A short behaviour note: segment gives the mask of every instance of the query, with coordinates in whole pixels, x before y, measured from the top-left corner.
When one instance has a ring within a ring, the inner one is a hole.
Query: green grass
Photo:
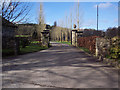
[[[40,41],[33,41],[30,43],[37,44],[35,43],[40,43]]]
[[[14,54],[14,50],[12,49],[2,49],[2,57],[4,57],[13,56]]]
[[[71,45],[71,42],[62,42],[60,43]]]
[[[42,50],[48,49],[48,47],[44,47],[39,45],[34,45],[30,44],[32,45],[27,46],[24,48],[23,49],[20,45],[20,54],[23,54],[35,52]],[[2,52],[2,57],[5,57],[3,58],[14,56],[14,50],[10,49],[3,49]]]
[[[88,53],[90,53],[89,49],[83,47],[79,47],[80,49]]]
[[[13,52],[13,50],[11,49],[3,49],[2,52],[5,53],[9,52]]]
[[[20,54],[24,54],[34,52],[46,49],[47,49],[49,48],[38,45],[29,45],[31,46],[27,46],[24,48],[20,48]]]
[[[15,37],[30,37],[32,35],[15,35]]]
[[[57,42],[65,44],[71,45],[71,42],[67,41],[61,41],[63,42],[59,41],[55,41]]]

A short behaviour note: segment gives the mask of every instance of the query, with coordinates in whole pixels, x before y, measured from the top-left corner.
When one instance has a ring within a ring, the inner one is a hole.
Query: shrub
[[[27,38],[21,38],[20,41],[20,46],[21,44],[22,48],[26,48],[24,47],[27,46],[30,44],[30,40]]]
[[[110,50],[110,57],[113,59],[119,59],[120,57],[120,38],[119,37],[116,37],[112,38],[112,44]]]
[[[14,49],[2,49],[2,57],[6,57],[9,56],[14,55]]]
[[[78,38],[78,42],[77,42],[79,47],[84,47],[88,49],[90,49],[88,50],[92,53],[95,53],[95,48],[96,38],[100,37],[98,36],[92,36],[88,37],[82,37]]]
[[[120,58],[120,46],[114,46],[116,47],[112,47],[110,50],[110,56],[112,59],[116,59]]]

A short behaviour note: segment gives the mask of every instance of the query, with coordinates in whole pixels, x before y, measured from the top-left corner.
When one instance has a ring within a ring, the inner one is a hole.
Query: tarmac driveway
[[[74,47],[66,45],[67,44],[53,43],[52,41],[52,47],[46,50],[41,51],[18,56],[14,58],[4,59],[3,58],[2,66],[3,64],[2,84],[3,88],[52,88],[56,87],[65,88],[118,88],[118,70],[114,69],[114,68],[107,65],[101,63],[96,59],[86,54],[82,51]]]

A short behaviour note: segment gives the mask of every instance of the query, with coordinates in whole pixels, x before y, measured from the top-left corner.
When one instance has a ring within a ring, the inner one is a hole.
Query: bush
[[[117,45],[116,47],[112,47],[110,50],[110,56],[112,59],[116,59],[120,58],[120,46],[118,47]]]
[[[112,38],[112,45],[110,49],[110,58],[115,59],[119,59],[120,57],[120,38],[116,37]]]
[[[96,38],[100,37],[98,36],[92,36],[88,37],[81,37],[77,40],[79,41],[77,42],[79,47],[84,47],[88,49],[90,49],[88,50],[92,53],[95,53],[95,48]]]
[[[20,43],[20,44],[22,47],[23,48],[24,48],[29,45],[30,45],[30,40],[27,38],[21,38]]]
[[[14,49],[2,49],[2,57],[6,57],[9,56],[14,55]]]

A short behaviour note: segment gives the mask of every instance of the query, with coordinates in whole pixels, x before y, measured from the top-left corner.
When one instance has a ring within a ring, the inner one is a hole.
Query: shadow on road
[[[4,61],[3,59],[3,68],[2,66],[3,73],[5,72],[12,71],[29,70],[33,71],[33,73],[41,71],[38,69],[42,69],[47,68],[47,70],[43,70],[43,72],[45,72],[51,74],[55,76],[58,76],[75,80],[75,81],[81,83],[79,82],[83,82],[77,78],[73,76],[65,75],[62,73],[58,73],[51,70],[57,67],[59,67],[60,72],[62,72],[63,69],[60,69],[63,67],[75,68],[76,76],[77,74],[77,72],[86,72],[88,71],[90,73],[86,73],[83,79],[84,80],[89,80],[93,74],[100,73],[110,80],[109,85],[113,85],[113,82],[116,82],[116,78],[115,80],[114,77],[113,73],[117,72],[117,70],[112,70],[112,67],[111,67],[107,65],[100,64],[99,62],[96,62],[97,60],[91,56],[89,56],[82,51],[78,50],[78,49],[71,46],[68,46],[64,44],[61,44],[64,46],[60,46],[62,45],[58,43],[52,43],[53,47],[50,48],[50,49],[42,51],[29,54],[25,55],[22,55],[13,59],[6,60]],[[21,78],[24,80],[25,80],[25,78]],[[96,83],[92,83],[90,84],[94,84]],[[20,79],[20,78],[21,77],[17,78]]]

